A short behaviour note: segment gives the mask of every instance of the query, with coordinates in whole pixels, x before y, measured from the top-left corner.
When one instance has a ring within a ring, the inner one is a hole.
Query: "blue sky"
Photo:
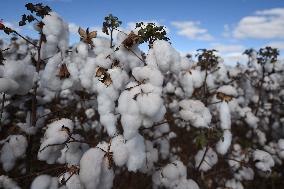
[[[26,13],[24,5],[28,2],[41,2],[50,6],[53,10],[61,15],[66,22],[70,23],[71,37],[71,42],[75,42],[79,39],[76,33],[77,26],[97,28],[101,26],[105,15],[111,13],[120,18],[124,27],[129,29],[132,24],[139,21],[147,21],[156,22],[167,27],[169,31],[168,34],[174,47],[181,52],[191,52],[199,48],[217,48],[222,55],[237,61],[241,59],[240,55],[243,50],[250,47],[257,48],[267,45],[271,45],[277,47],[282,51],[284,50],[284,0],[173,0],[146,0],[140,1],[130,0],[53,0],[35,1],[11,0],[1,2],[1,11],[0,18],[12,25],[16,25],[22,14]],[[31,30],[26,28],[21,30],[24,34],[31,34]]]

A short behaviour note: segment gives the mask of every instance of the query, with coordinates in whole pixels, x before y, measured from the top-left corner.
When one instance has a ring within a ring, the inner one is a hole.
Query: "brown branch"
[[[205,151],[201,160],[196,170],[199,170],[202,164],[205,159],[207,153],[209,149],[209,145],[207,144]]]

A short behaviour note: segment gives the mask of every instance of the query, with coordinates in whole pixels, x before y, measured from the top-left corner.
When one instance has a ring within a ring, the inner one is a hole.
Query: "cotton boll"
[[[80,161],[80,169],[79,176],[82,183],[86,189],[92,189],[97,188],[100,182],[100,178],[102,170],[101,166],[102,166],[104,156],[104,152],[101,149],[97,148],[92,148],[85,152]]]
[[[142,52],[137,48],[133,48],[133,46],[131,50],[136,54],[136,55],[135,55],[132,53],[128,50],[123,47],[119,47],[119,50],[115,51],[113,55],[114,57],[114,59],[118,60],[122,65],[123,71],[124,69],[127,73],[128,72],[135,68],[143,65],[143,62],[136,56],[137,54],[140,57],[142,58],[141,54]]]
[[[85,110],[85,113],[88,119],[91,119],[95,114],[95,112],[93,108],[88,108],[90,109]]]
[[[142,118],[140,116],[128,114],[125,114],[121,116],[121,122],[123,129],[124,132],[123,133],[125,139],[127,140],[132,138],[138,133],[138,129],[139,129],[142,123]]]
[[[238,94],[235,88],[230,85],[225,85],[221,86],[220,88],[218,88],[217,92],[219,92],[227,95],[234,96],[234,97],[238,95]]]
[[[273,165],[275,164],[273,159],[271,155],[268,153],[264,151],[260,150],[255,150],[253,153],[253,160],[256,162],[255,165],[258,169],[264,172],[269,172],[270,174],[271,170],[271,167],[275,166]]]
[[[28,55],[24,60],[18,61],[6,61],[4,67],[4,77],[7,78],[11,79],[18,83],[18,87],[19,86],[14,92],[16,94],[23,95],[29,92],[29,90],[33,87],[34,83],[34,78],[36,74],[35,71],[35,67],[30,64],[30,58]]]
[[[191,70],[184,73],[180,73],[179,75],[179,79],[182,86],[185,92],[185,94],[187,97],[191,97],[193,93],[195,88],[200,88],[202,86],[204,79],[204,74],[198,70]]]
[[[162,86],[163,82],[163,76],[159,70],[151,67],[149,66],[146,66],[142,67],[137,67],[132,70],[132,75],[137,79],[135,80],[141,81],[146,80],[153,85],[158,87]]]
[[[144,138],[141,135],[137,134],[136,136],[126,142],[126,145],[129,153],[128,157],[127,166],[128,170],[131,171],[135,172],[142,167],[146,157],[145,150]]]
[[[11,79],[7,78],[0,78],[0,93],[12,94],[19,88],[19,84],[15,81]]]
[[[111,113],[107,113],[107,114],[100,115],[100,120],[101,124],[105,127],[109,136],[114,136],[117,130],[116,128],[117,116],[115,116],[115,115]]]
[[[208,149],[205,155],[204,161],[201,163],[202,158],[203,158],[206,148],[204,147],[203,149],[198,151],[198,152],[195,156],[195,167],[197,167],[200,165],[199,169],[200,170],[205,172],[211,169],[218,161],[218,157],[216,153],[212,148],[208,148]]]
[[[48,175],[40,175],[36,177],[33,181],[31,185],[31,189],[58,189],[58,182],[56,177],[52,177]]]
[[[244,188],[241,182],[238,181],[234,179],[230,179],[232,180],[227,180],[225,184],[225,186],[233,189],[244,189]]]
[[[63,143],[66,142],[69,137],[70,133],[72,133],[73,129],[73,124],[72,120],[66,119],[65,118],[55,121],[47,126],[47,130],[46,131],[40,147],[40,149],[38,153],[38,159],[47,161],[48,165],[53,163],[60,157],[61,153],[61,151],[64,147]],[[53,144],[58,144],[60,145],[51,146],[47,146]]]
[[[278,153],[280,158],[283,159],[284,159],[284,139],[279,139],[278,142],[278,149],[279,149]]]
[[[224,101],[223,101],[220,106],[219,112],[220,112],[219,114],[220,118],[220,125],[223,130],[227,129],[231,129],[231,118],[230,109],[228,103],[227,103]]]
[[[163,105],[163,101],[161,97],[157,94],[151,93],[147,94],[144,94],[138,95],[137,100],[137,102],[139,106],[139,108],[142,114],[144,114],[149,117],[153,117],[157,114],[159,110],[161,110]]]
[[[181,117],[185,120],[190,122],[192,125],[193,126],[198,128],[201,127],[208,127],[211,121],[212,116],[211,115],[207,107],[205,107],[203,103],[201,101],[195,100],[183,100],[179,102],[180,107],[182,108],[180,112]]]
[[[245,120],[248,125],[252,128],[257,128],[258,126],[259,118],[254,115],[251,111],[247,111],[245,115]]]
[[[219,140],[219,141],[216,146],[216,150],[218,153],[223,155],[227,153],[229,148],[231,144],[232,138],[232,134],[230,130],[224,130],[223,134],[223,138]]]
[[[254,172],[252,168],[248,167],[242,167],[238,172],[234,174],[234,177],[238,180],[253,180],[254,178]]]
[[[81,158],[84,152],[89,148],[88,144],[77,142],[71,142],[73,143],[69,143],[68,146],[65,146],[64,149],[61,150],[61,154],[60,158],[58,158],[57,162],[63,164],[67,163],[70,165],[78,165]],[[72,139],[73,138],[79,141],[83,141],[83,138],[78,134],[74,134],[76,135],[72,135]]]
[[[116,89],[120,90],[123,89],[126,83],[129,79],[129,78],[126,72],[120,68],[116,67],[107,71],[109,72],[109,73],[111,77],[112,81],[112,83],[115,88]]]
[[[258,129],[255,129],[254,131],[258,138],[258,142],[263,146],[264,146],[267,140],[266,137],[265,133]]]
[[[58,76],[60,67],[59,66],[59,65],[62,61],[61,55],[62,54],[58,53],[57,54],[50,58],[47,63],[44,70],[41,74],[41,82],[42,86],[49,89],[53,91],[58,91],[61,89],[62,81]]]
[[[123,137],[122,135],[118,135],[112,139],[111,146],[111,150],[113,153],[113,159],[116,165],[118,166],[122,166],[127,162],[128,158],[128,153],[129,153]]]
[[[171,163],[170,163],[164,167],[159,171],[154,173],[152,177],[153,182],[155,187],[175,188],[182,189],[199,189],[199,188],[195,181],[191,180],[192,179],[187,179],[187,172],[186,168],[182,162],[178,160],[175,161]]]
[[[104,152],[100,149],[104,149],[105,144],[99,144],[96,148],[92,148],[87,151],[83,156],[80,162],[80,169],[79,176],[82,184],[84,185],[85,189],[91,189],[95,188],[102,189],[109,189],[111,188],[113,184],[114,174],[113,170],[109,167],[109,162],[108,162]]]
[[[45,36],[46,36],[47,42],[43,43],[42,46],[41,50],[42,58],[47,58],[53,56],[58,50],[59,49],[63,52],[64,52],[68,49],[69,41],[69,37],[68,24],[63,21],[55,12],[49,12],[49,14],[44,17],[42,21],[44,24],[42,31]]]
[[[114,176],[114,172],[113,169],[111,169],[110,170],[109,165],[108,161],[103,161],[101,172],[100,182],[97,188],[100,189],[111,189],[113,185]]]
[[[24,157],[28,144],[26,137],[22,135],[10,135],[8,138],[8,139],[4,144],[1,150],[1,154],[0,158],[3,168],[6,172],[12,170],[16,162],[16,160]]]
[[[199,189],[199,187],[195,181],[191,179],[187,179],[183,178],[184,179],[180,179],[179,183],[178,181],[176,188],[175,186],[175,189]]]
[[[66,189],[84,189],[84,188],[80,180],[79,175],[76,174],[70,175],[70,173],[68,172],[66,173],[59,178],[59,180],[67,181],[65,180],[69,179],[68,180],[65,185],[66,187]]]
[[[160,70],[165,73],[169,71],[178,74],[181,68],[180,67],[181,57],[179,53],[171,46],[169,42],[162,40],[156,40],[153,44],[153,50],[156,58],[156,62],[159,67]]]
[[[0,178],[0,188],[7,189],[20,189],[20,187],[11,179],[7,176],[3,175],[1,175]]]

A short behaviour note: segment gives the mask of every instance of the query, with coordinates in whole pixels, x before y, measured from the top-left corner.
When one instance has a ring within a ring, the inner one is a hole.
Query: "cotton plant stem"
[[[0,117],[1,127],[2,125],[2,119],[4,110],[5,100],[5,93],[3,93],[2,98],[2,103],[1,110]]]

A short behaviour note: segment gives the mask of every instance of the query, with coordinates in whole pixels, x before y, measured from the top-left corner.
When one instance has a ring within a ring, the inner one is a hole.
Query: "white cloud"
[[[252,38],[265,39],[280,38],[284,38],[284,8],[273,8],[275,9],[270,9],[258,11],[256,11],[254,15],[250,16],[247,16],[241,19],[232,33],[234,37],[239,39],[244,38]]]
[[[224,54],[221,56],[224,60],[224,63],[228,65],[236,65],[237,63],[246,64],[248,60],[247,56],[246,56],[241,52],[233,52],[231,53]]]
[[[170,23],[179,30],[178,31],[177,34],[183,36],[184,36],[190,39],[197,40],[210,41],[214,39],[213,36],[208,33],[207,29],[205,29],[200,27],[200,22],[188,21],[177,21]]]
[[[274,48],[276,48],[280,50],[284,50],[284,41],[273,41],[275,42],[271,42],[264,46],[270,46]]]
[[[241,52],[241,53],[246,49],[245,46],[238,44],[234,45],[236,44],[229,45],[218,43],[215,43],[211,44],[211,47],[221,53],[232,53],[239,52],[237,53]]]

